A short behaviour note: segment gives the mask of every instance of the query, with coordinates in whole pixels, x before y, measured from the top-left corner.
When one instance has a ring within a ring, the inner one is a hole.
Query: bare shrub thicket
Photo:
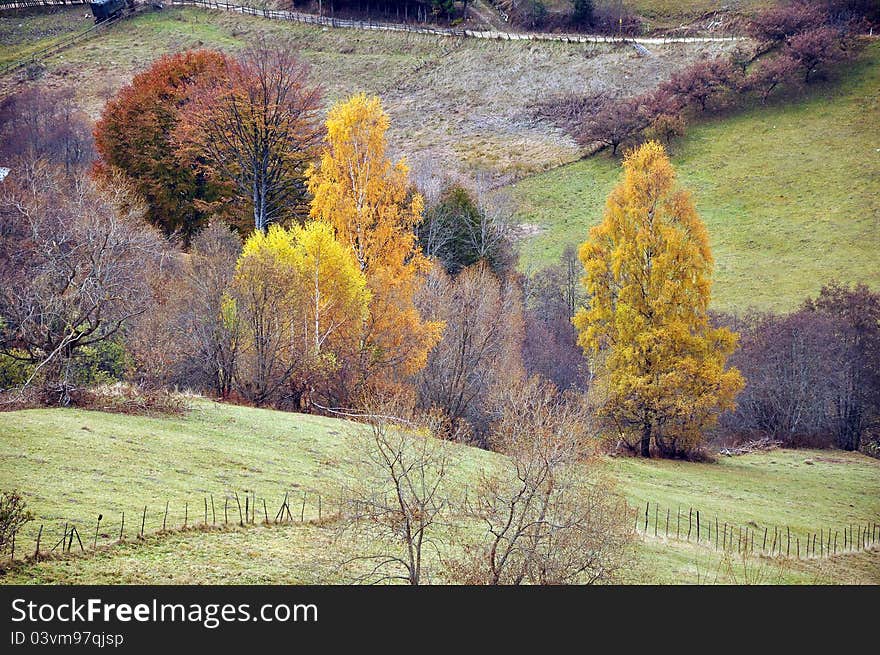
[[[522,371],[521,352],[523,333],[521,291],[513,281],[499,280],[487,264],[477,264],[462,271],[454,278],[436,266],[420,293],[419,304],[424,315],[432,320],[444,321],[445,327],[441,342],[429,353],[426,365],[415,377],[420,406],[426,410],[437,410],[443,413],[457,429],[466,429],[477,443],[484,443],[490,411],[489,401],[492,389],[507,382]]]
[[[589,420],[576,400],[558,394],[550,384],[535,378],[510,387],[505,395],[500,418],[493,426],[492,447],[510,458],[497,470],[482,473],[469,514],[478,522],[480,538],[463,539],[463,553],[448,561],[448,576],[456,582],[475,584],[590,584],[610,581],[629,559],[632,534],[626,515],[626,504],[595,468],[596,464],[588,459]]]
[[[0,317],[0,351],[7,356],[34,366],[26,385],[40,379],[45,402],[67,404],[72,390],[80,383],[78,363],[88,347],[95,347],[121,336],[129,321],[148,310],[150,297],[147,270],[159,267],[167,251],[164,240],[143,221],[144,208],[125,183],[117,178],[100,185],[65,177],[58,167],[40,161],[10,174],[0,187]]]
[[[190,252],[178,255],[161,270],[151,272],[151,310],[135,319],[126,336],[126,343],[136,371],[136,381],[145,387],[172,386],[208,393],[220,398],[228,398],[232,392],[239,339],[237,315],[231,308],[229,298],[236,262],[241,249],[241,240],[237,233],[221,221],[215,221],[192,238]]]
[[[741,346],[731,359],[748,380],[735,412],[724,417],[721,424],[723,432],[740,436],[768,436],[791,446],[805,445],[834,446],[848,450],[857,450],[876,442],[880,428],[880,310],[880,294],[873,293],[864,285],[849,287],[834,283],[823,288],[817,299],[808,301],[802,309],[787,315],[752,315],[739,319],[726,319],[741,333]]]
[[[92,134],[92,124],[87,115],[76,105],[73,89],[67,88],[54,90],[41,87],[30,86],[5,98],[0,104],[0,158],[7,166],[18,167],[17,161],[30,162],[41,159],[61,166],[68,175],[77,172],[91,164],[95,157],[94,140]]]
[[[341,516],[338,538],[349,537],[357,540],[359,554],[345,560],[340,567],[346,576],[358,583],[400,582],[411,585],[431,583],[431,564],[436,562],[450,505],[448,484],[453,458],[449,440],[456,436],[448,432],[448,422],[437,416],[422,417],[418,425],[404,403],[396,402],[368,403],[379,410],[364,417],[369,428],[357,436],[358,467],[359,475],[356,482],[345,491],[346,504]]]
[[[583,306],[587,299],[580,281],[583,269],[574,247],[568,246],[564,250],[558,263],[540,270],[530,276],[526,283],[525,337],[523,347],[523,361],[528,375],[540,375],[554,383],[559,389],[584,388],[587,383],[586,361],[581,348],[577,343],[577,332],[572,323],[572,318],[578,307]]]

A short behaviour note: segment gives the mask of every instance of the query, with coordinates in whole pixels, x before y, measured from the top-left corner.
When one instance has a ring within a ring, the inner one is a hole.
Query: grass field
[[[16,487],[25,494],[38,518],[19,537],[20,548],[31,548],[40,524],[44,524],[44,546],[57,542],[67,520],[81,526],[84,540],[91,544],[97,514],[104,514],[97,553],[15,569],[6,575],[6,582],[195,582],[300,583],[341,581],[335,566],[351,544],[335,541],[333,522],[308,523],[317,517],[316,496],[322,494],[325,519],[342,485],[356,474],[358,462],[353,440],[357,425],[332,419],[217,404],[197,399],[190,414],[179,418],[145,418],[69,409],[32,410],[0,413],[0,478],[3,488]],[[623,493],[636,508],[648,501],[676,509],[700,508],[703,514],[732,524],[788,525],[797,533],[880,519],[880,462],[862,456],[831,451],[775,451],[701,464],[614,458],[605,461]],[[304,525],[240,528],[234,499],[230,505],[230,528],[226,531],[200,530],[149,537],[145,542],[108,546],[119,534],[121,512],[126,512],[126,533],[130,538],[138,531],[144,505],[148,506],[146,534],[162,528],[165,503],[169,503],[168,528],[182,526],[186,502],[189,526],[204,521],[204,496],[213,494],[220,524],[225,496],[255,490],[258,500],[258,522],[262,517],[261,498],[266,497],[271,520],[286,490],[293,493],[295,510],[308,490]],[[624,578],[631,582],[697,582],[713,575],[726,582],[744,566],[738,561],[729,571],[710,547],[647,538],[639,544],[637,562]],[[880,554],[875,552],[807,562],[753,562],[768,582],[880,582]],[[495,465],[499,455],[457,446],[452,488],[460,491],[474,482],[480,470]]]
[[[51,87],[70,83],[77,91],[80,104],[95,118],[108,97],[158,56],[191,48],[210,47],[235,52],[260,34],[286,39],[312,67],[313,79],[324,85],[327,104],[358,90],[380,94],[391,117],[390,145],[395,154],[407,156],[420,175],[483,174],[496,181],[517,179],[570,160],[577,152],[576,144],[560,130],[532,118],[529,107],[548,92],[581,91],[586,87],[630,94],[644,91],[695,59],[731,46],[727,44],[677,44],[654,48],[650,58],[639,58],[631,47],[543,42],[528,43],[446,38],[423,35],[322,28],[215,11],[179,7],[141,13],[44,61],[47,70],[39,82]],[[11,36],[0,41],[0,62],[12,60],[51,43],[62,35],[67,20],[68,34],[83,29],[82,7],[43,12],[0,12],[0,34]],[[7,78],[5,93],[17,86]]]
[[[709,228],[716,265],[713,306],[718,309],[733,310],[753,306],[763,309],[790,310],[832,278],[880,285],[880,131],[871,127],[880,124],[880,42],[869,45],[861,60],[846,71],[842,82],[820,84],[801,100],[752,109],[692,127],[682,142],[674,144],[673,159],[681,184],[693,191],[698,211]],[[566,244],[584,241],[590,226],[600,221],[606,196],[618,179],[620,162],[605,153],[522,181],[510,188],[520,207],[520,220],[539,227],[540,233],[522,244],[524,265],[538,266],[556,259]]]

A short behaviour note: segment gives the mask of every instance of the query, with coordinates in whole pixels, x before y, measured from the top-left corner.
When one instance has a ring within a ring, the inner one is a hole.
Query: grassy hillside
[[[731,44],[680,44],[653,48],[651,58],[639,58],[630,46],[507,42],[325,28],[214,11],[180,7],[141,13],[44,61],[47,69],[39,83],[51,86],[73,84],[82,105],[96,117],[107,98],[159,55],[191,48],[208,47],[234,52],[253,40],[256,34],[287,38],[312,67],[313,79],[325,86],[327,104],[358,90],[380,94],[391,117],[390,144],[395,153],[407,156],[414,167],[429,175],[484,173],[497,180],[512,180],[568,161],[578,152],[574,141],[553,126],[533,120],[528,108],[551,88],[556,92],[583,90],[584,86],[636,94],[667,78],[672,71]],[[83,29],[81,7],[44,12],[0,12],[0,42],[0,62],[14,60],[56,40],[65,30],[70,33]],[[15,88],[14,82],[0,80],[0,95]]]
[[[673,161],[682,184],[693,191],[698,210],[708,226],[716,262],[714,308],[731,310],[754,306],[764,309],[790,310],[832,278],[865,282],[880,289],[880,131],[871,128],[880,123],[880,42],[869,45],[861,60],[846,71],[841,82],[819,85],[801,100],[760,107],[692,127],[686,137],[673,148]],[[618,179],[620,162],[607,155],[600,155],[521,181],[510,189],[521,205],[520,220],[539,227],[541,233],[522,244],[525,265],[537,266],[555,259],[566,244],[585,240],[589,227],[601,219],[605,198]]]
[[[138,530],[144,504],[148,506],[146,533],[156,532],[162,525],[165,502],[169,502],[168,526],[181,527],[187,502],[189,524],[203,521],[205,494],[213,494],[221,524],[224,496],[255,489],[258,499],[266,497],[272,519],[285,491],[292,492],[296,510],[307,489],[306,519],[317,518],[316,493],[323,495],[325,519],[342,484],[358,474],[353,438],[359,426],[339,420],[196,401],[192,412],[181,418],[145,418],[76,410],[34,410],[0,413],[0,479],[4,488],[17,487],[27,496],[38,518],[18,540],[31,548],[39,525],[44,524],[44,546],[59,540],[65,521],[77,522],[89,544],[98,512],[104,515],[99,543],[110,544],[118,535],[122,510],[126,513],[126,534],[131,538]],[[880,462],[857,455],[817,451],[776,451],[704,464],[611,459],[605,464],[618,479],[620,491],[637,507],[648,501],[675,509],[694,507],[731,524],[788,525],[797,532],[880,518]],[[46,562],[14,571],[6,580],[16,582],[292,582],[340,581],[336,563],[352,544],[334,541],[334,524],[326,521],[284,526],[177,533],[112,547],[86,557]],[[635,582],[696,582],[701,576],[717,574],[722,558],[709,547],[647,538],[639,546],[639,560],[626,579]],[[854,580],[880,582],[880,556],[876,553],[805,563],[789,562],[760,565],[769,581],[813,582]],[[498,455],[458,446],[452,486],[460,492],[476,481],[479,471],[497,462]],[[234,499],[230,506],[230,524],[238,523]]]

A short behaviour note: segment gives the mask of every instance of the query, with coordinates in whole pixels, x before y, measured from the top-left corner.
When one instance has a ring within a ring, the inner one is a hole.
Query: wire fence
[[[671,508],[647,501],[643,510],[635,509],[634,526],[635,532],[645,537],[668,541],[685,542],[719,551],[798,559],[828,558],[839,554],[870,550],[880,543],[880,523],[872,521],[833,527],[829,526],[806,530],[777,525],[760,525],[753,521],[729,523],[692,507],[688,507],[686,516],[682,506],[678,506],[673,514]]]
[[[216,497],[212,494],[204,494],[191,503],[181,500],[147,503],[133,513],[99,514],[93,524],[71,521],[40,524],[34,542],[16,544],[17,535],[13,535],[6,565],[16,562],[34,562],[59,556],[82,555],[128,542],[142,542],[149,536],[165,536],[182,532],[300,524],[330,524],[342,518],[356,520],[369,514],[370,501],[343,497],[297,486],[284,492],[283,498],[271,500],[250,490],[241,493],[230,491]],[[695,508],[678,506],[674,514],[669,507],[648,501],[642,509],[633,507],[633,532],[644,539],[652,539],[662,543],[685,543],[713,551],[795,560],[820,559],[875,549],[880,543],[880,523],[873,521],[807,530],[775,525],[760,526],[754,522],[728,522]],[[465,487],[461,509],[466,515],[472,506]]]

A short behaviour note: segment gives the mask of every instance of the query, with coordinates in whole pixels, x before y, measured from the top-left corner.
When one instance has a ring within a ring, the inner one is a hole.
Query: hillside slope
[[[286,39],[312,67],[312,78],[324,85],[326,105],[358,90],[379,94],[391,118],[390,145],[396,155],[405,155],[420,174],[441,177],[448,174],[483,174],[494,180],[512,180],[568,161],[577,154],[576,144],[558,129],[532,118],[529,107],[551,89],[557,93],[589,88],[629,94],[645,91],[695,59],[731,48],[732,44],[675,44],[653,47],[651,57],[640,58],[630,46],[458,39],[417,34],[334,29],[193,8],[170,7],[160,12],[147,11],[125,20],[94,37],[45,60],[46,70],[38,82],[51,87],[69,83],[77,90],[79,102],[96,117],[107,98],[160,55],[203,46],[235,53],[259,35]],[[49,11],[0,12],[0,63],[21,57],[83,28],[82,6]],[[0,82],[0,95],[16,88],[8,79]]]
[[[808,95],[771,106],[754,108],[692,127],[681,142],[673,145],[673,160],[681,184],[693,191],[697,209],[708,226],[716,263],[713,306],[717,309],[740,310],[753,306],[762,309],[788,310],[833,278],[880,287],[880,130],[872,129],[880,123],[880,43],[874,41],[859,60],[842,73],[842,81],[819,84]],[[554,260],[567,244],[578,244],[586,238],[589,227],[601,220],[605,198],[618,179],[621,163],[605,153],[522,181],[509,188],[520,205],[519,219],[540,232],[522,244],[524,266],[537,266]]]
[[[71,409],[50,409],[0,413],[0,478],[3,488],[19,488],[29,500],[38,518],[19,537],[20,548],[31,549],[41,523],[45,550],[58,540],[66,522],[75,522],[90,545],[97,514],[104,515],[98,543],[109,547],[93,556],[51,561],[13,571],[6,580],[20,582],[296,582],[341,581],[335,565],[352,544],[336,541],[333,521],[326,522],[343,485],[357,477],[356,424],[327,418],[195,401],[192,412],[180,418],[145,418]],[[610,458],[605,465],[618,480],[618,488],[636,508],[650,502],[652,527],[654,507],[669,508],[674,521],[676,510],[702,509],[704,519],[717,515],[721,523],[788,526],[802,538],[806,531],[874,520],[880,517],[880,462],[858,455],[818,451],[778,451],[722,460],[713,465]],[[720,555],[708,547],[649,537],[639,545],[640,558],[625,579],[634,582],[690,582],[719,568]],[[856,580],[880,582],[880,553],[807,561],[768,563],[766,575],[774,580],[799,582]],[[270,520],[288,491],[308,522],[286,526],[239,528],[235,492],[243,499],[248,491],[256,492],[259,524],[266,498]],[[457,448],[452,485],[459,493],[474,485],[480,471],[499,463],[499,455],[462,446]],[[208,522],[223,524],[228,499],[229,521],[226,532],[202,530],[151,537],[167,519],[168,528],[203,524],[205,498],[214,497],[214,510],[208,507]],[[145,505],[147,542],[110,546],[117,538],[124,510],[128,540],[139,531]],[[308,523],[317,518],[317,495],[321,494],[324,523]]]

